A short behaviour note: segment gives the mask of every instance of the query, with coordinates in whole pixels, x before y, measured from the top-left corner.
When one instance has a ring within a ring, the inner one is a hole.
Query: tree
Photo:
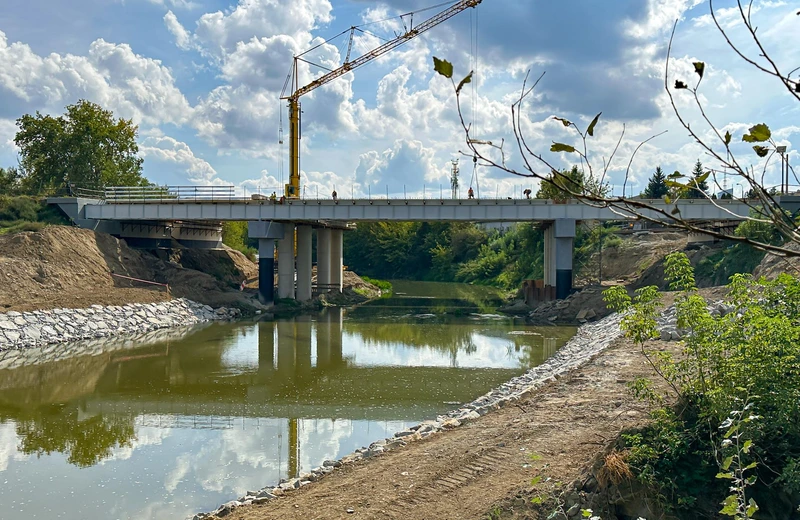
[[[12,167],[5,169],[0,167],[0,194],[9,195],[14,195],[18,194],[21,188],[21,176],[19,171],[16,167]]]
[[[690,188],[686,192],[686,197],[692,199],[700,199],[707,198],[709,188],[707,178],[710,176],[705,174],[702,162],[698,159],[695,164],[689,184]]]
[[[648,181],[648,185],[643,194],[644,198],[651,199],[660,199],[669,193],[669,188],[666,183],[666,176],[660,166],[658,166],[653,174]]]
[[[562,201],[570,199],[573,192],[585,192],[600,196],[604,196],[608,194],[609,189],[607,184],[603,184],[593,177],[587,175],[581,170],[577,166],[573,166],[571,169],[553,173],[546,179],[542,181],[536,195],[537,199],[550,199]]]
[[[99,189],[108,186],[141,186],[150,184],[141,174],[143,159],[138,156],[138,147],[136,140],[138,128],[131,120],[115,119],[111,112],[92,102],[83,100],[67,107],[65,115],[56,117],[37,112],[35,116],[27,114],[17,120],[18,131],[14,140],[20,151],[20,165],[24,174],[23,184],[28,192],[39,194],[51,192],[63,188],[70,184],[80,187]]]
[[[434,70],[451,81],[455,92],[459,118],[464,131],[468,148],[464,155],[473,157],[480,165],[498,169],[512,175],[552,182],[556,178],[561,178],[570,197],[593,206],[607,208],[623,216],[753,246],[759,249],[785,256],[800,256],[800,247],[790,247],[789,241],[800,246],[800,216],[787,213],[763,180],[771,163],[778,160],[778,146],[767,124],[755,124],[738,138],[752,147],[752,153],[761,161],[757,169],[750,167],[751,157],[740,156],[738,147],[733,146],[734,135],[722,127],[728,122],[716,123],[710,117],[699,89],[705,73],[705,62],[692,62],[697,83],[690,87],[685,78],[673,76],[670,67],[672,60],[672,44],[677,27],[677,19],[669,41],[664,78],[664,86],[675,117],[694,143],[698,144],[714,163],[714,167],[702,174],[717,186],[716,172],[726,172],[747,189],[751,189],[754,197],[740,201],[752,212],[743,219],[769,224],[776,228],[784,238],[784,242],[778,245],[756,241],[747,237],[729,236],[718,230],[709,229],[698,222],[684,218],[678,205],[673,205],[672,198],[656,203],[647,199],[609,195],[572,189],[567,175],[555,166],[563,154],[577,158],[587,175],[604,183],[611,169],[623,169],[626,183],[637,152],[645,145],[666,132],[659,132],[633,146],[631,155],[623,159],[627,164],[620,168],[616,166],[625,135],[624,125],[611,155],[593,151],[590,145],[602,113],[598,113],[585,127],[562,117],[553,117],[574,133],[575,143],[553,142],[548,152],[536,149],[526,136],[527,120],[522,119],[524,113],[529,113],[524,104],[534,97],[533,93],[544,74],[533,81],[527,74],[519,94],[510,105],[513,138],[489,141],[474,138],[472,126],[465,121],[460,98],[464,86],[472,81],[472,72],[457,82],[453,77],[453,64],[434,57]],[[712,21],[734,53],[746,63],[780,83],[795,100],[800,101],[800,80],[789,76],[799,70],[791,63],[783,69],[769,53],[752,18],[753,10],[740,0],[736,0],[732,13],[740,19],[742,30],[736,36],[743,34],[746,42],[738,41],[719,21],[712,0],[708,4]],[[705,178],[688,177],[676,172],[666,179],[667,186],[684,193],[694,188]],[[691,116],[678,106],[695,105]],[[720,201],[706,195],[707,200],[725,210]],[[505,148],[508,144],[514,147],[515,162]]]

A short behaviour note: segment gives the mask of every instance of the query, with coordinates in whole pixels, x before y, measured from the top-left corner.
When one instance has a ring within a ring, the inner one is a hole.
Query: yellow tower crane
[[[298,69],[298,61],[305,61],[301,55],[294,58],[292,76],[292,93],[287,96],[282,95],[281,99],[288,100],[289,110],[289,183],[285,185],[285,198],[300,198],[300,158],[301,116],[300,97],[325,84],[389,52],[467,9],[477,7],[483,0],[459,0],[437,14],[413,27],[413,13],[409,13],[399,16],[403,19],[410,17],[411,22],[404,33],[357,58],[350,60],[354,34],[360,28],[356,27],[350,27],[350,40],[346,57],[343,66],[330,71],[304,86],[299,86]]]

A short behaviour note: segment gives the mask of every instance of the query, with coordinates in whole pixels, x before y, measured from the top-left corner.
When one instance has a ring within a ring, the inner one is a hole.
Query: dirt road
[[[568,484],[577,478],[597,453],[623,430],[643,423],[647,416],[645,407],[631,398],[624,384],[637,377],[654,375],[635,347],[626,340],[619,340],[615,345],[569,376],[542,388],[514,405],[489,414],[474,422],[391,451],[378,457],[345,466],[318,481],[265,504],[248,506],[234,510],[227,518],[246,520],[277,519],[334,519],[338,518],[391,519],[483,519],[499,503],[514,517],[513,504],[528,501],[514,496],[521,491],[531,491],[531,480],[538,475]],[[675,348],[675,344],[660,343],[659,348]],[[527,511],[518,518],[529,518]]]

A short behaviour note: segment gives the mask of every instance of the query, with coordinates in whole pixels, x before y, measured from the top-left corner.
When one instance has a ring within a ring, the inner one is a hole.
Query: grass
[[[381,290],[381,296],[383,297],[390,296],[393,291],[393,287],[391,283],[387,281],[374,279],[365,276],[360,277],[366,282],[376,286]]]

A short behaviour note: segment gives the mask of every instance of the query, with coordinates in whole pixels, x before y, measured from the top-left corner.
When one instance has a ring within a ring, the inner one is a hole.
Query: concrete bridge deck
[[[342,199],[335,201],[328,199],[299,199],[273,203],[269,200],[227,199],[192,200],[179,198],[172,200],[117,199],[113,200],[87,200],[85,204],[85,218],[97,220],[150,221],[277,221],[297,223],[327,221],[354,222],[387,221],[423,221],[504,222],[549,221],[560,219],[587,220],[621,220],[634,217],[633,213],[588,205],[573,199],[564,203],[541,199]],[[673,204],[667,204],[661,200],[646,201],[654,207],[664,210],[669,214],[677,208],[682,218],[690,220],[743,220],[751,210],[747,204],[736,199],[715,201],[699,200],[681,200]],[[667,220],[654,211],[641,211],[645,216]]]

